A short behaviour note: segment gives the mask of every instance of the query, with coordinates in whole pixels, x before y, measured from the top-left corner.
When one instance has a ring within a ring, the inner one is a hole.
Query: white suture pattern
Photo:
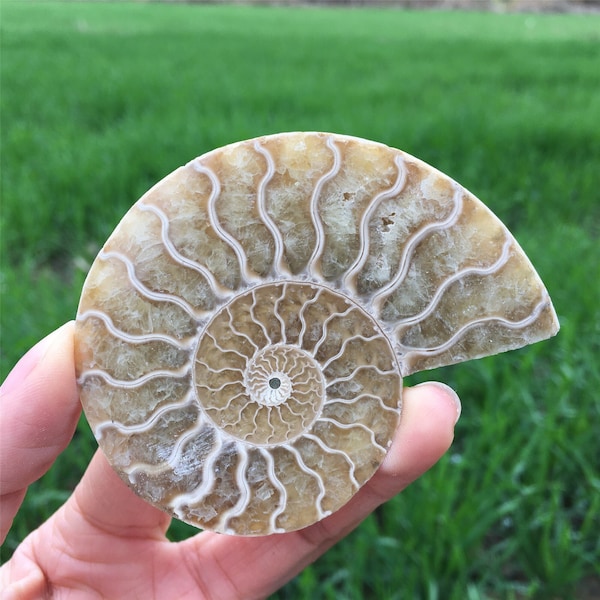
[[[283,134],[233,145],[193,160],[145,195],[113,234],[95,262],[86,283],[77,318],[77,366],[83,406],[100,443],[114,467],[139,495],[175,516],[203,528],[248,536],[299,529],[339,509],[374,474],[390,445],[400,415],[402,375],[498,351],[492,337],[506,350],[535,340],[540,323],[549,323],[553,313],[545,290],[511,235],[486,208],[456,183],[404,153],[364,140],[324,134]],[[526,282],[516,302],[513,282],[518,278]],[[455,309],[466,298],[465,309]]]

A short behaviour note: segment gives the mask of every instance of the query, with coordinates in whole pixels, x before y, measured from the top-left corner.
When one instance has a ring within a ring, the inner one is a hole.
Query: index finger
[[[24,496],[27,486],[44,474],[72,438],[81,411],[76,383],[73,353],[73,323],[67,323],[32,348],[13,369],[0,389],[0,408],[2,415],[0,422],[0,478],[1,530],[3,539]]]

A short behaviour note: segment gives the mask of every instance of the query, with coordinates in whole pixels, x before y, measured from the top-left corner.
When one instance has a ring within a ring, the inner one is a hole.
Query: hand
[[[171,519],[133,494],[111,469],[103,455],[97,452],[71,498],[46,522],[27,537],[0,571],[0,589],[4,591],[3,598],[77,597],[181,599],[185,598],[244,599],[264,597],[284,584],[353,529],[379,505],[394,496],[434,464],[450,446],[461,405],[448,387],[431,383],[405,390],[402,420],[389,453],[379,470],[345,507],[324,520],[300,531],[257,538],[242,538],[203,532],[185,541],[173,544],[164,536]],[[80,412],[73,362],[73,323],[67,324],[34,347],[17,365],[0,389],[1,531],[3,540],[24,497],[27,486],[42,475],[71,440]]]

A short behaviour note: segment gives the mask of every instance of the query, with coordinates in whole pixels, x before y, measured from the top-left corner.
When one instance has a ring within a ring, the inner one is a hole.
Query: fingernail
[[[3,395],[11,392],[24,382],[31,373],[41,361],[53,343],[58,330],[52,332],[36,344],[19,360],[8,375],[0,388]]]
[[[462,405],[460,399],[458,395],[452,388],[445,384],[437,381],[433,381],[425,383],[418,385],[432,385],[437,387],[445,393],[452,401],[456,410],[455,424],[457,423],[461,415],[462,409]]]

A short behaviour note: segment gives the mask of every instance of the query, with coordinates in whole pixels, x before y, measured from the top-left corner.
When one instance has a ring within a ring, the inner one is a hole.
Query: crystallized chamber
[[[317,521],[343,506],[378,469],[390,445],[401,413],[402,377],[420,371],[518,348],[554,335],[559,327],[548,293],[529,261],[505,226],[477,199],[453,180],[408,154],[371,141],[325,133],[285,133],[232,144],[199,157],[162,180],[130,209],[97,257],[86,280],[77,316],[76,364],[82,404],[99,444],[116,472],[141,497],[178,518],[202,528],[241,535],[261,535],[298,529]]]

